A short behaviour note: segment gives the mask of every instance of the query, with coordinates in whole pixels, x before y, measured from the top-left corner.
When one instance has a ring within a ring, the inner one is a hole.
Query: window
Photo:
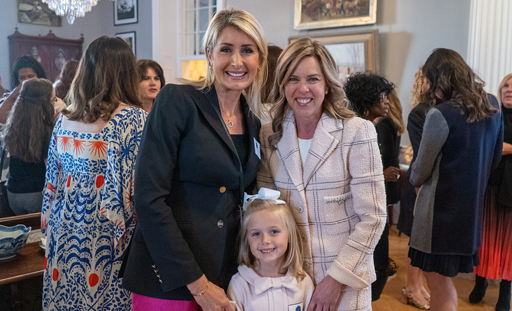
[[[198,80],[202,78],[206,75],[206,61],[202,44],[203,38],[207,29],[209,22],[216,12],[221,9],[221,4],[222,0],[182,0],[182,8],[180,16],[182,20],[180,24],[182,27],[181,32],[181,40],[182,44],[179,51],[179,65],[182,78],[194,80]]]

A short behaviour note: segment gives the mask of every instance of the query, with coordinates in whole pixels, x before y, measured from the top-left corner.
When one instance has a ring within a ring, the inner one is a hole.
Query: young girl
[[[257,195],[245,200],[247,208],[243,218],[238,273],[232,277],[228,290],[228,297],[235,302],[238,310],[252,310],[301,311],[306,310],[314,290],[314,286],[312,280],[302,268],[303,260],[302,245],[298,229],[290,210],[284,201],[278,200],[279,192],[271,189],[262,188]]]

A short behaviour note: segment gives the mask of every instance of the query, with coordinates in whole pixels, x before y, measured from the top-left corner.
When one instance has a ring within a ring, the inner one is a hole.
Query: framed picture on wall
[[[378,62],[378,30],[373,30],[364,32],[350,33],[328,36],[309,36],[314,40],[318,41],[324,45],[329,51],[335,60],[337,65],[338,76],[343,85],[346,83],[348,77],[355,72],[367,71],[368,70],[378,74],[379,69]],[[290,37],[288,40],[289,44],[302,37]]]
[[[114,26],[121,25],[138,23],[138,0],[114,0]]]
[[[357,25],[376,24],[377,0],[295,0],[295,29],[301,30],[351,26]]]
[[[137,32],[134,31],[130,32],[116,33],[116,37],[118,37],[124,40],[131,48],[135,57],[136,57],[136,33]]]
[[[25,23],[38,25],[51,26],[62,26],[61,17],[57,16],[55,12],[49,9],[48,4],[43,2],[39,0],[18,0],[18,17],[17,19],[19,23]]]

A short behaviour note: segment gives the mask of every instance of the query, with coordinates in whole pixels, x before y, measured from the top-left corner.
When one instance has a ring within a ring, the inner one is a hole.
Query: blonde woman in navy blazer
[[[375,128],[372,123],[357,117],[348,108],[341,84],[337,78],[335,61],[324,46],[308,38],[302,38],[293,43],[284,50],[278,61],[276,85],[273,91],[274,107],[272,111],[273,122],[262,126],[260,137],[262,146],[262,163],[258,178],[258,187],[274,188],[281,192],[281,198],[288,203],[297,222],[303,239],[305,268],[315,281],[316,288],[307,310],[371,310],[371,284],[375,279],[373,260],[373,250],[379,239],[386,222],[386,205],[383,172]],[[310,143],[309,151],[304,145]]]
[[[267,47],[259,24],[248,12],[230,9],[218,12],[212,20],[205,35],[204,47],[208,62],[208,72],[205,80],[193,85],[167,85],[159,92],[149,117],[142,140],[135,176],[135,204],[138,222],[126,263],[123,285],[133,293],[134,310],[197,310],[199,306],[204,310],[234,310],[224,292],[237,268],[237,240],[240,224],[240,208],[244,193],[255,191],[255,180],[260,161],[259,134],[260,122],[252,110],[259,102],[259,90],[264,82]]]

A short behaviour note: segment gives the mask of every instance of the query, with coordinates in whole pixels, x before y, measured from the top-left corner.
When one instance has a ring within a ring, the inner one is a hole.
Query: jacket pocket
[[[324,201],[326,204],[329,203],[336,203],[334,202],[340,203],[350,198],[352,198],[352,194],[350,190],[349,192],[340,195],[332,196],[328,196],[324,197]]]
[[[351,191],[343,194],[334,196],[328,196],[324,197],[324,212],[325,222],[323,226],[328,234],[332,236],[338,236],[343,235],[352,230],[353,225],[352,222],[356,221],[357,218],[354,213],[349,200],[353,197]]]

